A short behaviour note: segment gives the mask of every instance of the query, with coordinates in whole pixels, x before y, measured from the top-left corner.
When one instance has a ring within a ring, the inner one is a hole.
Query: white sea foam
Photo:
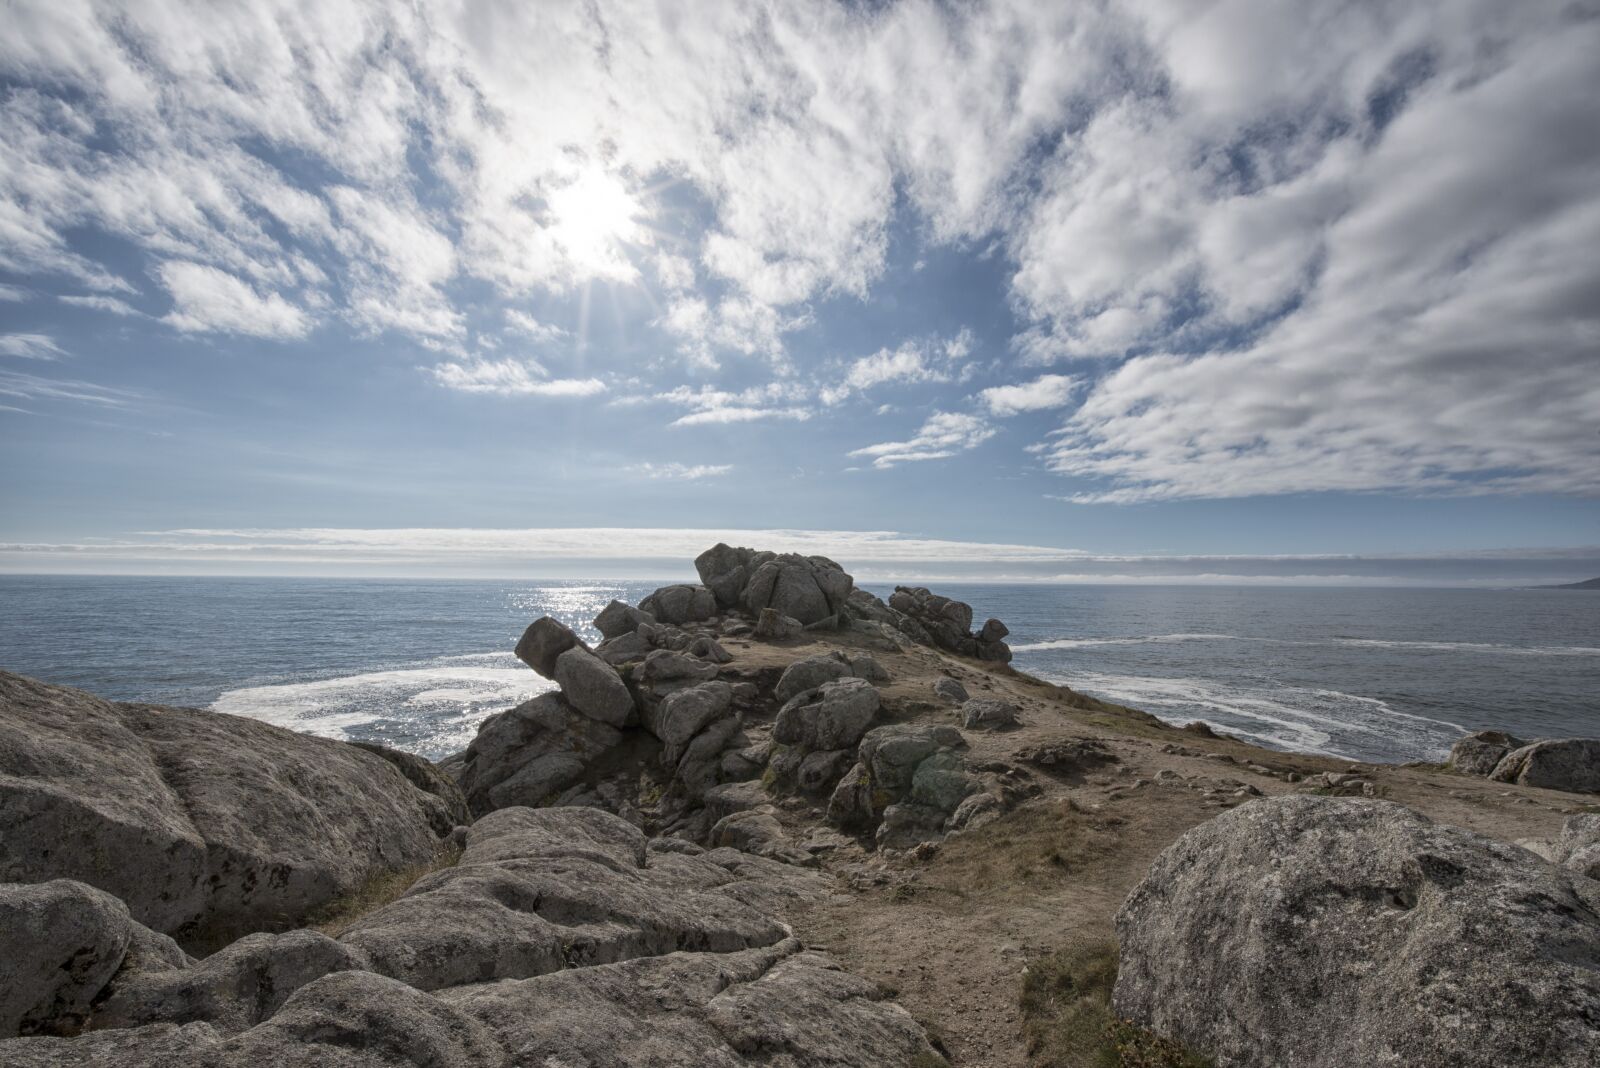
[[[1049,640],[1041,642],[1012,645],[1013,652],[1081,648],[1099,646],[1185,643],[1190,642],[1258,640],[1225,634],[1183,633],[1162,635],[1092,638],[1066,638]]]
[[[300,731],[336,738],[360,737],[356,729],[379,720],[402,721],[408,730],[426,739],[421,748],[442,750],[467,744],[483,716],[515,705],[555,686],[516,661],[509,653],[499,652],[437,658],[419,665],[309,681],[295,681],[233,689],[220,694],[211,707],[216,712],[245,716]]]
[[[1357,756],[1356,748],[1398,753],[1437,754],[1467,730],[1459,724],[1396,710],[1380,699],[1335,690],[1285,686],[1232,685],[1208,679],[1131,676],[1085,672],[1058,679],[1082,692],[1147,710],[1170,723],[1202,719],[1215,728],[1282,749],[1340,756]]]
[[[1580,646],[1536,646],[1530,647],[1493,643],[1384,640],[1377,639],[1337,638],[1331,640],[1331,644],[1359,647],[1410,649],[1450,652],[1476,652],[1499,655],[1559,656],[1600,656],[1600,648]]]

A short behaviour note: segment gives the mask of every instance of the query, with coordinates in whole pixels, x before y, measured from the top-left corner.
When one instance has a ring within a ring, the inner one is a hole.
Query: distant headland
[[[1588,590],[1600,590],[1600,577],[1577,582],[1565,584],[1545,585],[1534,587],[1540,589],[1565,589]]]

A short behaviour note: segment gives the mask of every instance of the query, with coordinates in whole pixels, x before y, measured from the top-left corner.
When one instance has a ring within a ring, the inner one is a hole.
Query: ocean
[[[1532,738],[1600,734],[1600,592],[1553,590],[1014,585],[941,584],[933,587],[1009,624],[1018,669],[1181,723],[1197,719],[1268,747],[1374,761],[1439,759],[1464,732],[1494,727]],[[0,576],[0,667],[118,699],[205,707],[332,737],[373,740],[435,758],[463,749],[482,718],[552,687],[509,652],[528,621],[549,613],[597,641],[590,620],[614,596],[634,603],[661,582],[257,579],[51,576]],[[865,584],[884,597],[893,587]]]

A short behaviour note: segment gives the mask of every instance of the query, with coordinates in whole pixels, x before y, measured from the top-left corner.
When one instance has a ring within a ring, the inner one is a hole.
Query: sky
[[[279,2],[8,0],[0,71],[0,571],[276,574],[664,574],[716,539],[825,552],[870,575],[1087,581],[1494,583],[1580,580],[1600,573],[1600,4],[1581,0],[955,3]]]

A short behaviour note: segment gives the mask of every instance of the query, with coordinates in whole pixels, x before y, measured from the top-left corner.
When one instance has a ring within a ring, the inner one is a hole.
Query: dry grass
[[[461,855],[460,850],[444,850],[430,863],[400,870],[381,873],[350,893],[328,902],[308,918],[307,926],[335,939],[362,917],[400,897],[424,876],[456,865]]]
[[[943,844],[937,860],[937,876],[964,895],[976,893],[1032,896],[1044,885],[1060,882],[1109,856],[1118,846],[1115,829],[1119,817],[1083,812],[1068,799],[1026,804],[983,828],[980,832],[952,837]]]
[[[1209,1068],[1209,1062],[1129,1022],[1116,1019],[1111,1009],[1111,995],[1116,979],[1118,955],[1114,943],[1098,942],[1036,960],[1024,975],[1020,999],[1028,1057],[1040,1068]]]

